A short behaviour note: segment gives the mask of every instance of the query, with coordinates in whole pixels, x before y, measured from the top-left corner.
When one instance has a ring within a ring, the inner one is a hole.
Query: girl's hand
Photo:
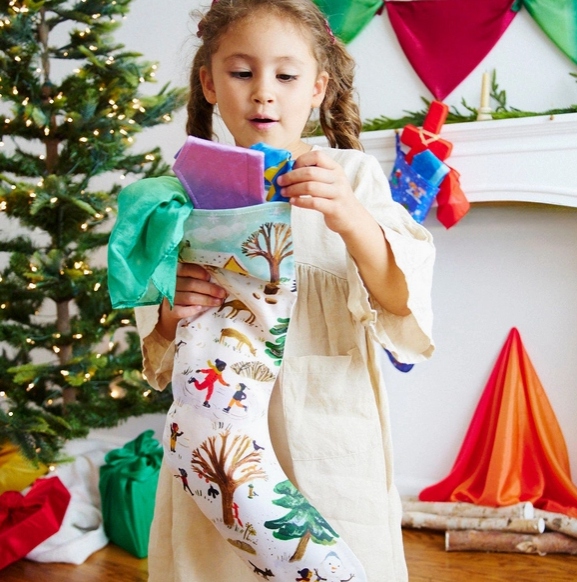
[[[220,305],[226,296],[226,291],[217,284],[210,282],[210,275],[208,271],[199,265],[190,263],[178,263],[176,289],[173,309],[165,298],[160,309],[159,320],[157,324],[157,330],[164,337],[170,340],[174,339],[178,322],[182,319],[196,315],[207,308]]]
[[[342,167],[323,152],[313,150],[302,155],[296,160],[293,170],[279,177],[278,183],[282,188],[281,192],[283,196],[290,198],[290,203],[301,208],[313,209],[321,212],[324,216],[327,227],[338,234],[345,235],[359,226],[366,217],[366,210],[355,197],[348,179]]]

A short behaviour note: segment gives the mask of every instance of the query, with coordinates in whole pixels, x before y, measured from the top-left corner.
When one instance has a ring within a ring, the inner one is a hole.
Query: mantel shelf
[[[470,202],[525,202],[577,207],[577,113],[554,116],[542,116],[444,125],[441,136],[453,143],[453,152],[447,163],[461,174],[461,186]],[[375,156],[381,164],[385,173],[389,175],[395,159],[395,130],[364,132],[361,137],[366,152]]]

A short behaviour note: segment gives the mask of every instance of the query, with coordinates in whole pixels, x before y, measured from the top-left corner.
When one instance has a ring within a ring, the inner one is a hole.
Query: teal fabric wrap
[[[140,180],[122,190],[118,199],[118,217],[111,234],[108,250],[108,285],[113,308],[128,308],[161,303],[164,296],[173,304],[175,291],[179,246],[183,236],[183,225],[193,209],[192,202],[177,178],[165,176]]]
[[[105,531],[112,542],[139,558],[147,557],[150,529],[154,511],[156,491],[163,454],[163,449],[159,442],[153,438],[154,430],[146,430],[134,440],[127,443],[122,448],[111,451],[105,456],[105,465],[100,467],[99,490],[101,495],[103,520]]]

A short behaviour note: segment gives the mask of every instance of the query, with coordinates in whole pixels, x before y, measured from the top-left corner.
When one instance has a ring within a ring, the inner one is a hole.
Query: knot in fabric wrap
[[[134,440],[128,443],[121,448],[109,452],[105,457],[105,463],[113,470],[118,472],[118,474],[132,479],[136,481],[143,482],[158,474],[162,462],[163,450],[159,442],[153,438],[154,431],[148,430],[142,433]]]

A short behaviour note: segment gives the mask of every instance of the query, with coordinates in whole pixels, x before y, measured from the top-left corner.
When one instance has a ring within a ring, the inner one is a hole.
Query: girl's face
[[[274,147],[290,150],[295,158],[311,148],[300,139],[312,108],[320,106],[324,97],[328,80],[327,72],[319,72],[316,60],[312,52],[311,42],[299,27],[276,16],[257,14],[234,25],[222,36],[218,50],[213,56],[210,71],[203,67],[200,74],[205,97],[209,103],[218,105],[221,117],[234,138],[237,146],[248,147],[262,141]]]

